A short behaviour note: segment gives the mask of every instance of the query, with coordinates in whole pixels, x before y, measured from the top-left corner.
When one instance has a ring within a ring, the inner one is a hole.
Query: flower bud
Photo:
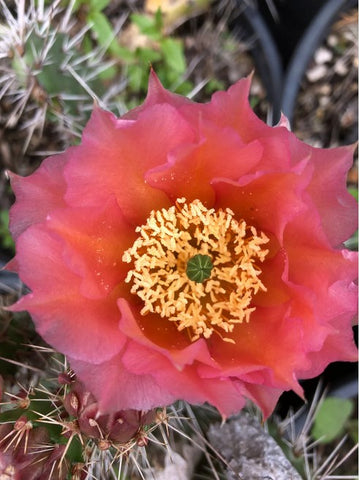
[[[98,403],[93,395],[85,389],[84,385],[81,382],[77,381],[72,384],[71,389],[66,395],[63,401],[63,404],[68,414],[76,419],[80,433],[91,438],[97,439],[99,448],[106,449],[113,444],[124,444],[135,438],[138,433],[143,431],[144,427],[155,422],[156,416],[156,411],[152,410],[148,412],[144,412],[131,409],[109,414],[102,414],[99,409]]]

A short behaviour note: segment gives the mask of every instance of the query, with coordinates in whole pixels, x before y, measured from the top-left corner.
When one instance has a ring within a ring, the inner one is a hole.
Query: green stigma
[[[211,259],[208,255],[197,254],[188,260],[187,264],[186,273],[189,279],[198,283],[202,283],[210,277],[213,266]]]

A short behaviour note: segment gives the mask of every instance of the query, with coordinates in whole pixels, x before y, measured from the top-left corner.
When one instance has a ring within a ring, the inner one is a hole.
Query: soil
[[[297,100],[293,124],[293,130],[300,139],[316,147],[333,147],[355,143],[358,137],[358,11],[354,10],[344,15],[335,23],[322,45],[318,48],[302,82],[300,91]],[[357,185],[357,156],[356,163],[349,174],[349,180],[351,184]]]

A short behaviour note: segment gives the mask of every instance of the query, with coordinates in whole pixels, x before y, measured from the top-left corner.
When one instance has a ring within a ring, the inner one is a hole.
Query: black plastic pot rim
[[[254,40],[253,45],[252,52],[256,69],[262,80],[264,86],[266,90],[268,99],[271,105],[271,110],[269,118],[267,120],[269,124],[276,124],[280,119],[281,114],[280,107],[280,103],[283,80],[283,72],[281,59],[274,41],[270,32],[259,11],[248,3],[244,3],[242,0],[237,0],[238,9],[242,11],[240,18],[244,23],[244,31]],[[232,31],[234,35],[238,35],[239,27],[234,23],[232,27]]]
[[[310,24],[301,40],[297,46],[289,63],[287,71],[284,79],[283,94],[281,100],[281,109],[291,123],[293,119],[295,104],[300,85],[309,64],[315,52],[325,37],[338,14],[352,8],[357,7],[357,0],[328,0],[319,11]]]

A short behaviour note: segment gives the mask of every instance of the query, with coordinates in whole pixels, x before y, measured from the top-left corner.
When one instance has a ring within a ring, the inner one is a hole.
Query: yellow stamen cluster
[[[249,317],[255,308],[250,306],[253,296],[260,290],[267,290],[258,277],[261,272],[256,263],[264,260],[268,252],[262,248],[269,240],[263,233],[258,234],[255,227],[247,226],[245,220],[237,221],[234,217],[234,213],[228,208],[224,210],[207,209],[198,199],[188,204],[183,197],[170,208],[151,212],[145,224],[135,230],[140,234],[131,248],[124,253],[123,261],[129,263],[133,262],[134,266],[127,274],[126,282],[132,283],[131,291],[145,302],[140,314],[153,312],[168,320],[176,323],[179,331],[187,329],[192,342],[202,337],[209,338],[214,331],[226,341],[234,343],[232,339],[223,337],[220,332],[232,332],[235,324],[249,321]],[[186,273],[187,262],[197,254],[210,256],[213,266],[209,278],[202,283],[190,280]]]

